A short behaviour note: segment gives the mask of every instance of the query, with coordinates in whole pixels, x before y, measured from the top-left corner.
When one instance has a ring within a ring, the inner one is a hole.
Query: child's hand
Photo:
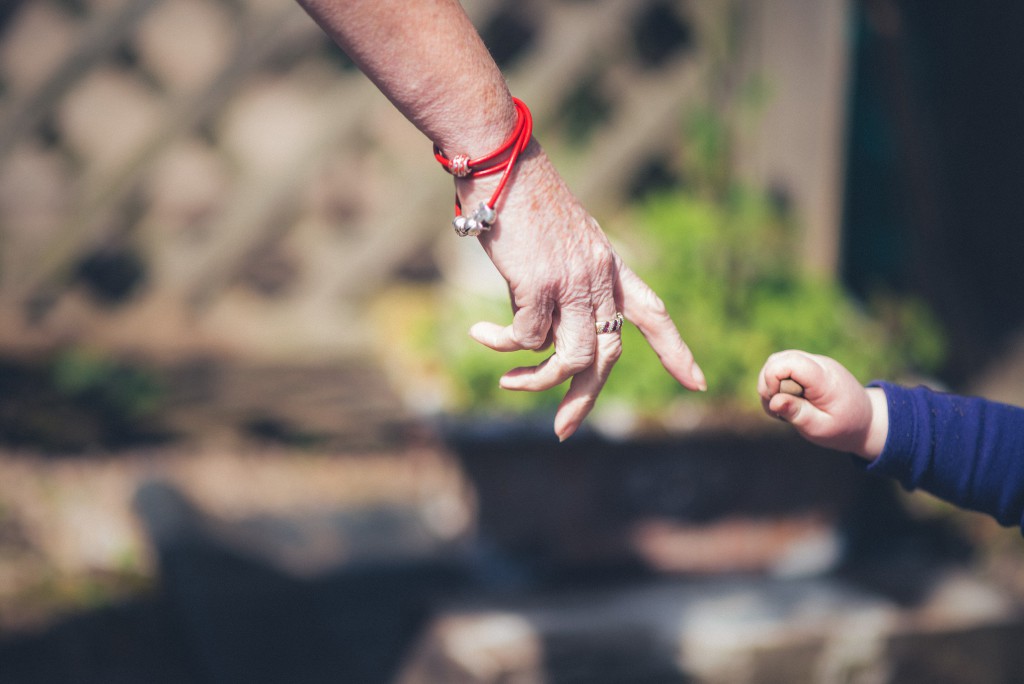
[[[888,430],[888,413],[884,392],[878,388],[866,388],[843,366],[831,358],[795,350],[777,352],[769,357],[761,371],[758,382],[758,390],[765,413],[790,423],[808,441],[829,448],[853,453],[872,461],[881,453]],[[802,398],[780,392],[781,381],[790,378],[805,388]]]

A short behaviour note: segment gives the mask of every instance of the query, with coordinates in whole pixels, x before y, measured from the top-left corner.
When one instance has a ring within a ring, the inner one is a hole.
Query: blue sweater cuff
[[[915,453],[916,422],[915,417],[917,413],[914,394],[906,388],[884,381],[873,381],[867,386],[882,388],[885,394],[888,411],[889,427],[883,450],[875,460],[867,464],[866,469],[869,473],[894,478],[901,481],[905,488],[914,489],[914,483],[906,481],[906,474],[913,470],[913,457]]]
[[[920,488],[960,507],[986,512],[1004,525],[1021,524],[1024,517],[1024,409],[975,397],[966,397],[932,391],[924,387],[908,388],[885,382],[875,382],[870,386],[881,387],[886,395],[889,418],[889,429],[883,451],[877,459],[866,467],[868,472],[897,479],[908,490]]]

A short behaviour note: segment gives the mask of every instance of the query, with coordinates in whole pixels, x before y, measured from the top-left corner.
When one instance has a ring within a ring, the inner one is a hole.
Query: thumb
[[[782,420],[792,424],[797,424],[806,400],[787,394],[780,393],[773,396],[770,401],[768,407],[772,414]]]

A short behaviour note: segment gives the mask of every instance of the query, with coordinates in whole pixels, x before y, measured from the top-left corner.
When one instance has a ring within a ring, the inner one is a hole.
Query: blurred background
[[[451,178],[437,167],[427,142],[294,4],[259,0],[11,0],[0,7],[0,679],[6,682],[534,682],[1020,682],[1023,578],[1020,532],[865,477],[844,458],[803,445],[759,413],[755,373],[771,352],[792,347],[835,356],[864,380],[884,378],[1024,404],[1023,206],[1024,102],[1013,87],[1023,65],[1024,5],[1007,1],[819,0],[482,0],[464,5],[513,89],[533,109],[536,136],[629,264],[664,298],[710,381],[707,396],[681,393],[633,328],[624,331],[625,352],[583,433],[558,448],[549,424],[563,389],[528,397],[497,391],[499,374],[537,355],[499,355],[476,347],[464,332],[473,321],[509,319],[505,285],[476,244],[451,233]]]

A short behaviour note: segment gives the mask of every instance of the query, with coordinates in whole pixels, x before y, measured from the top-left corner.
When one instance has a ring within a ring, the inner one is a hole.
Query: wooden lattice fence
[[[296,4],[257,0],[34,0],[20,3],[5,19],[0,40],[0,345],[11,348],[77,341],[153,350],[218,346],[259,353],[334,352],[366,343],[356,330],[368,297],[407,269],[430,272],[451,259],[431,257],[439,250],[457,249],[447,228],[451,182],[433,166],[428,142],[407,123],[323,35]],[[597,215],[614,211],[651,167],[679,164],[670,154],[685,107],[697,99],[710,64],[721,57],[715,38],[724,22],[740,17],[746,57],[756,62],[771,15],[755,3],[630,0],[487,2],[465,3],[518,95],[532,104],[541,141],[556,156],[575,191]],[[803,5],[812,22],[842,15],[843,4],[776,0],[777,9]],[[834,21],[820,26],[825,37],[835,34]],[[834,196],[834,176],[823,194]]]

